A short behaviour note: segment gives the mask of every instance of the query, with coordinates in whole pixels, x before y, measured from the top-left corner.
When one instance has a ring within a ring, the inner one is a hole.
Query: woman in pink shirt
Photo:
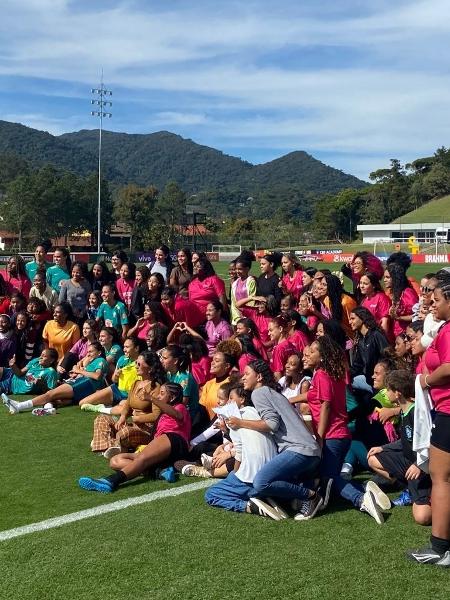
[[[12,255],[9,259],[5,270],[2,274],[5,282],[6,290],[9,297],[15,291],[19,292],[28,300],[31,287],[31,282],[27,276],[23,258],[19,255]]]
[[[124,303],[129,313],[131,307],[133,291],[136,286],[136,268],[134,264],[135,263],[127,262],[120,267],[120,275],[116,282],[117,293],[120,300]]]
[[[260,334],[257,327],[255,323],[252,319],[247,317],[242,317],[237,323],[235,329],[235,336],[244,335],[249,335],[255,348],[259,353],[262,356],[263,360],[268,361],[268,356],[267,351],[261,339]]]
[[[116,491],[120,484],[133,479],[149,470],[163,464],[172,464],[176,461],[187,457],[191,426],[191,422],[188,409],[183,403],[183,388],[178,383],[166,383],[161,386],[158,398],[152,397],[152,401],[161,411],[152,441],[139,453],[119,453],[110,460],[110,467],[115,470],[114,474],[98,479],[83,476],[79,480],[79,486],[85,490],[109,493]],[[176,480],[174,473],[167,470],[162,472],[161,476],[172,482]],[[142,359],[146,354],[142,354],[138,360]]]
[[[283,274],[280,282],[280,286],[285,294],[290,294],[298,301],[304,289],[303,278],[303,268],[294,252],[291,252],[282,256],[281,263]]]
[[[413,307],[418,301],[417,293],[413,289],[406,275],[404,268],[398,263],[392,263],[386,269],[384,275],[384,286],[386,291],[388,291],[392,301],[392,305],[390,309],[390,316],[393,322],[393,327],[392,332],[394,337],[404,332],[408,324],[412,321],[413,313]]]
[[[291,323],[285,316],[279,316],[271,319],[269,323],[269,327],[268,331],[270,339],[273,345],[272,351],[272,355],[270,359],[270,366],[277,382],[284,374],[287,360],[291,355],[297,352],[295,346],[288,340]]]
[[[167,320],[164,312],[159,302],[147,301],[144,306],[143,316],[138,319],[134,327],[129,330],[127,336],[136,335],[139,339],[146,340],[148,332],[157,322],[165,326]]]
[[[450,273],[446,270],[441,270],[436,275],[438,282],[433,295],[434,302],[435,318],[446,322],[440,328],[435,338],[425,352],[423,374],[419,376],[422,388],[428,390],[436,412],[431,433],[429,453],[429,469],[432,482],[431,504],[432,510],[432,532],[430,540],[430,547],[410,552],[409,557],[420,563],[446,566],[450,565],[450,403]]]
[[[387,295],[382,291],[380,282],[377,276],[369,272],[368,272],[361,276],[359,283],[359,287],[363,298],[361,304],[361,305],[369,310],[374,317],[378,324],[388,337],[390,333],[390,315],[391,301]]]
[[[206,309],[208,304],[213,301],[220,301],[226,313],[228,307],[224,281],[216,275],[213,267],[209,260],[204,257],[200,257],[194,266],[194,277],[189,284],[188,291],[189,299],[197,305],[206,319]]]

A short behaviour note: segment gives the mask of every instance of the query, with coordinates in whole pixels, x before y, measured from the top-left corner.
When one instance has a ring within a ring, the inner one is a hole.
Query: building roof
[[[358,225],[357,228],[358,231],[418,231],[442,229],[450,229],[450,223],[441,222],[439,223],[394,223],[388,224],[380,224]]]

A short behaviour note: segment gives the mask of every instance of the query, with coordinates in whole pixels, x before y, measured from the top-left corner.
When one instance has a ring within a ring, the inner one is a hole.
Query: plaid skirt
[[[130,424],[126,423],[117,431],[115,425],[117,420],[108,415],[98,415],[94,422],[94,427],[93,438],[91,444],[91,448],[93,452],[102,452],[113,446],[120,446],[123,452],[133,451],[140,445],[149,443],[153,437],[154,423]]]

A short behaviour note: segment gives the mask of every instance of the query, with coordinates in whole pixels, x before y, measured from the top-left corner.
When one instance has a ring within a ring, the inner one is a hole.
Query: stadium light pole
[[[96,109],[91,111],[91,116],[98,117],[100,122],[99,131],[98,158],[98,199],[97,230],[97,240],[98,252],[100,255],[101,249],[101,162],[102,140],[103,118],[112,118],[112,113],[105,110],[106,107],[111,107],[113,103],[105,98],[112,96],[112,91],[106,89],[103,82],[103,70],[102,72],[100,87],[91,89],[91,93],[96,95],[98,98],[90,100],[92,105],[96,105]]]

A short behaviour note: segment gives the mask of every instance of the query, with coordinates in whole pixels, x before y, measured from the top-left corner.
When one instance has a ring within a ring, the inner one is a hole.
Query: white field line
[[[0,532],[0,542],[36,532],[43,531],[63,526],[67,524],[93,517],[125,509],[130,507],[155,501],[164,498],[176,496],[208,487],[217,480],[213,479],[208,479],[200,482],[163,490],[102,505],[38,522],[12,529],[6,530]]]

